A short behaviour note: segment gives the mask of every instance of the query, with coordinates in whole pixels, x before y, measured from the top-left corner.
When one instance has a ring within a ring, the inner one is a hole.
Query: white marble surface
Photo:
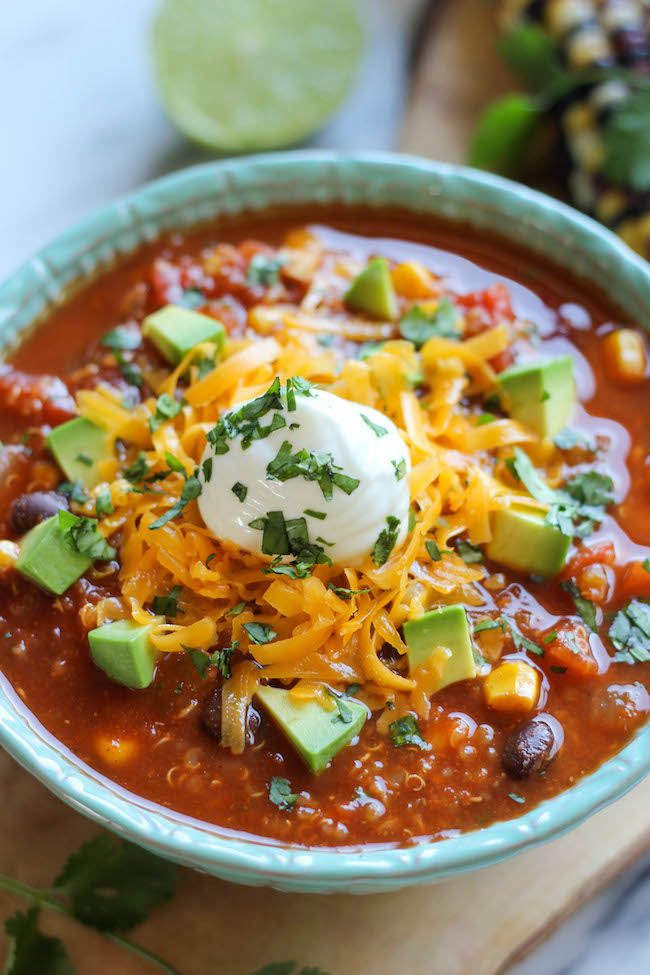
[[[152,82],[147,49],[147,30],[155,0],[24,0],[16,5],[3,0],[0,33],[0,216],[0,278],[67,225],[98,206],[152,178],[210,156],[187,144],[161,113]],[[650,971],[650,860],[649,856],[564,925],[550,940],[513,971],[512,975],[644,975]],[[392,148],[396,137],[402,103],[407,29],[419,0],[364,0],[372,42],[356,87],[345,107],[312,144],[346,148]]]

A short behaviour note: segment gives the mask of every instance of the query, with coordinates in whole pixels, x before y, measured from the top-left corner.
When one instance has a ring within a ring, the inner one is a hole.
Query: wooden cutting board
[[[650,845],[650,780],[561,840],[503,864],[432,887],[420,887],[390,895],[316,897],[237,887],[184,870],[178,896],[141,927],[135,938],[176,965],[184,975],[248,975],[268,962],[292,959],[337,975],[395,975],[499,975]],[[433,23],[406,117],[401,148],[451,161],[461,161],[472,125],[483,104],[512,84],[494,52],[492,8],[485,0],[446,0]],[[63,805],[5,755],[0,755],[0,870],[28,883],[46,885],[56,874],[67,855],[97,828]],[[46,929],[63,935],[78,972],[84,975],[149,975],[154,969],[70,921],[47,918]],[[17,901],[0,894],[0,918],[20,905]]]

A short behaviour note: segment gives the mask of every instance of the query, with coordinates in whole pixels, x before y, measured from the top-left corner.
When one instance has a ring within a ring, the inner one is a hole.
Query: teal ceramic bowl
[[[0,337],[3,347],[11,346],[48,308],[64,299],[67,287],[168,229],[183,228],[239,211],[259,211],[278,204],[341,203],[377,207],[389,205],[486,229],[528,249],[587,280],[607,284],[608,291],[630,320],[650,324],[650,268],[615,236],[572,209],[521,186],[484,173],[405,156],[378,154],[343,155],[326,152],[293,152],[204,165],[178,173],[147,186],[86,219],[39,252],[0,287]],[[4,679],[0,679],[0,742],[15,759],[69,805],[122,836],[182,864],[234,882],[302,892],[383,892],[488,866],[538,844],[556,838],[632,788],[650,771],[650,725],[643,728],[622,752],[571,789],[515,819],[441,841],[402,848],[370,846],[350,849],[311,849],[288,846],[221,829],[183,817],[123,791],[85,765],[48,734]]]

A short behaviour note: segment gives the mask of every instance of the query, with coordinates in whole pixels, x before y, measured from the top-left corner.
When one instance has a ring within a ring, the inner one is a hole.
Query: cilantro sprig
[[[103,560],[110,561],[116,556],[116,550],[108,544],[98,529],[98,523],[96,519],[76,516],[65,510],[60,510],[58,515],[59,521],[59,529],[61,533],[63,542],[68,548],[93,560]]]
[[[380,533],[374,547],[372,557],[374,564],[379,567],[386,563],[396,543],[400,528],[400,520],[391,515],[386,518],[386,526]]]
[[[413,306],[400,321],[400,333],[403,338],[413,343],[419,350],[431,337],[459,338],[458,326],[459,316],[457,308],[447,296],[443,296],[434,312],[430,314],[417,305]]]
[[[317,482],[326,501],[331,501],[333,496],[333,487],[336,486],[349,496],[359,485],[359,480],[342,473],[342,468],[334,464],[332,455],[324,451],[308,451],[303,448],[296,451],[288,440],[283,442],[275,458],[266,465],[267,478],[282,482],[298,477]]]
[[[609,630],[609,638],[617,651],[615,660],[628,663],[645,662],[650,660],[650,602],[636,599],[627,603],[615,616]]]
[[[411,713],[404,716],[393,721],[389,726],[389,731],[394,747],[403,747],[409,745],[414,745],[422,750],[426,750],[427,744],[422,735],[415,717]]]

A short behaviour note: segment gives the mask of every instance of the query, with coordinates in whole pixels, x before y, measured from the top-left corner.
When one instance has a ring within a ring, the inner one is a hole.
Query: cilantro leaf
[[[45,935],[39,930],[38,923],[40,916],[40,908],[32,907],[26,912],[17,912],[5,920],[4,925],[5,931],[10,939],[3,971],[4,975],[73,975],[74,970],[62,942],[58,938]]]
[[[180,498],[161,516],[149,526],[149,530],[155,530],[161,528],[171,520],[181,514],[184,509],[190,501],[195,500],[201,493],[202,485],[195,474],[187,479],[183,487]]]
[[[567,450],[580,446],[594,454],[595,448],[589,443],[585,436],[574,430],[568,427],[564,427],[555,437],[553,442],[558,449]]]
[[[456,308],[447,296],[443,296],[434,312],[430,314],[417,305],[413,306],[402,319],[400,323],[400,333],[404,339],[411,341],[418,349],[429,339],[433,337],[458,338],[459,334],[457,325],[459,316]]]
[[[86,503],[90,498],[83,488],[80,480],[73,482],[60,482],[55,491],[69,498],[70,501],[82,505]]]
[[[231,489],[232,493],[237,497],[239,501],[243,503],[247,495],[248,487],[240,482],[236,482]]]
[[[58,515],[59,521],[59,528],[64,543],[68,548],[93,560],[100,559],[110,561],[115,557],[116,553],[115,549],[109,545],[98,530],[98,523],[96,519],[76,516],[67,511],[60,510]]]
[[[246,601],[242,601],[231,608],[226,615],[226,618],[234,617],[239,615],[246,609],[247,605]]]
[[[269,800],[279,808],[288,811],[292,811],[299,794],[292,793],[290,783],[286,778],[276,776],[271,779],[269,785]]]
[[[650,87],[644,86],[639,90],[630,94],[614,107],[605,125],[602,137],[605,150],[605,157],[603,163],[603,174],[613,183],[631,190],[646,191],[650,185]]]
[[[392,722],[389,726],[389,730],[394,747],[401,747],[409,745],[416,745],[422,750],[426,749],[426,743],[423,738],[416,720],[413,715],[409,714]]]
[[[216,666],[223,678],[227,680],[232,676],[231,665],[231,661],[234,654],[239,649],[239,641],[233,640],[230,645],[216,650],[212,654],[210,658],[211,665]]]
[[[178,607],[178,598],[182,590],[182,585],[175,585],[167,596],[153,596],[152,605],[154,614],[175,618],[179,612],[183,613]]]
[[[284,441],[274,459],[268,463],[266,468],[267,478],[282,482],[297,477],[302,477],[307,481],[317,481],[326,501],[331,501],[333,496],[333,485],[337,486],[347,494],[351,494],[359,486],[359,480],[340,473],[340,468],[335,465],[331,454],[323,451],[308,451],[304,448],[294,452],[290,441]]]
[[[163,393],[157,398],[155,412],[148,420],[149,429],[152,434],[158,430],[167,420],[176,417],[181,411],[183,407],[182,403],[175,400],[167,393]]]
[[[502,618],[503,624],[509,629],[515,648],[524,650],[531,653],[536,656],[545,657],[545,651],[543,647],[528,638],[524,637],[517,628],[513,620],[504,615]]]
[[[192,663],[202,679],[206,679],[208,670],[211,665],[211,659],[209,654],[201,648],[195,648],[181,644],[182,647],[189,657]]]
[[[276,257],[274,258],[258,253],[253,256],[248,265],[246,273],[246,280],[248,284],[255,285],[271,286],[279,281],[279,272],[284,263],[284,259]]]
[[[332,719],[332,723],[341,722],[345,724],[351,723],[354,718],[354,714],[351,708],[346,704],[345,699],[354,695],[359,690],[360,684],[353,684],[348,687],[344,693],[340,695],[334,692],[330,689],[326,687],[326,693],[333,698],[337,706],[338,712]]]
[[[251,641],[255,644],[263,644],[272,641],[279,634],[268,624],[264,624],[256,622],[243,623],[243,627],[247,632]]]
[[[272,410],[282,411],[283,407],[280,380],[276,377],[267,391],[262,395],[240,407],[239,410],[225,414],[207,434],[207,440],[213,446],[215,454],[220,455],[229,452],[227,440],[242,436],[242,448],[247,449],[255,439],[263,439],[275,430],[286,426],[286,422],[280,413],[275,413],[272,422],[263,428],[258,421]]]
[[[475,545],[463,540],[458,539],[454,541],[454,546],[457,553],[463,560],[467,564],[480,563],[484,561],[485,556],[480,546]]]
[[[609,629],[609,637],[617,651],[615,660],[630,663],[650,661],[650,602],[643,600],[631,600],[616,615]]]
[[[583,597],[579,588],[574,580],[571,579],[560,582],[560,587],[570,595],[574,602],[576,610],[588,628],[593,632],[597,632],[596,610],[592,601]]]
[[[328,582],[327,588],[335,593],[340,598],[346,600],[351,598],[352,596],[361,594],[372,591],[372,587],[361,589],[349,589],[344,587],[336,586],[333,582]]]
[[[65,896],[69,910],[75,918],[84,924],[99,930],[111,932],[127,931],[144,920],[152,910],[174,896],[177,878],[177,868],[172,864],[127,841],[117,842],[106,834],[100,834],[84,844],[77,852],[71,855],[54,883],[55,890]]]
[[[141,346],[142,338],[141,334],[125,326],[118,326],[102,336],[100,341],[100,345],[114,350],[124,350],[131,351]]]
[[[399,481],[403,479],[406,474],[406,462],[403,457],[399,462],[392,460],[391,461],[394,468],[395,476],[396,480]]]
[[[396,517],[391,515],[386,518],[387,526],[380,533],[374,547],[372,557],[374,564],[378,567],[385,564],[395,546],[399,532],[400,522]]]
[[[114,513],[114,507],[110,488],[106,487],[99,492],[95,500],[95,511],[97,516],[104,515],[109,515]]]
[[[364,422],[375,434],[378,438],[382,438],[388,434],[388,430],[378,424],[376,424],[368,418],[365,414],[361,414],[361,417]]]
[[[433,561],[436,562],[441,560],[441,553],[439,548],[437,544],[434,540],[426,540],[425,543],[425,547],[427,552]]]

